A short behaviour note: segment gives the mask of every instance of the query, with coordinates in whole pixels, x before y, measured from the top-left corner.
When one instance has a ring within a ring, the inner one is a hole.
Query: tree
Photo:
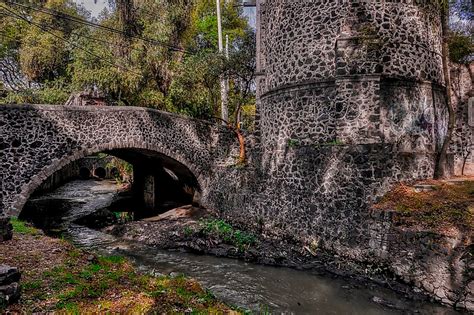
[[[472,17],[472,11],[474,4],[472,0],[436,0],[441,12],[442,44],[442,55],[443,69],[446,92],[446,102],[448,114],[448,126],[446,135],[441,148],[438,153],[434,177],[438,179],[449,177],[449,173],[447,159],[448,150],[452,140],[455,127],[456,117],[450,89],[451,85],[450,70],[450,60],[459,60],[461,56],[456,52],[460,52],[455,48],[459,48],[459,40],[455,45],[453,39],[453,33],[450,32],[450,24],[449,26],[450,13],[455,14],[455,19],[459,19],[463,17]],[[450,48],[453,53],[453,57],[450,57]],[[463,43],[460,47],[464,47]]]
[[[16,19],[7,12],[3,12],[0,16],[0,36],[1,40],[0,47],[0,79],[5,90],[16,91],[16,92],[29,87],[28,82],[21,72],[19,64],[19,51],[22,35],[27,25],[27,21]]]
[[[455,113],[451,98],[450,85],[451,87],[449,64],[449,46],[448,44],[449,40],[448,35],[449,28],[448,24],[449,14],[449,3],[445,0],[440,0],[441,19],[442,41],[442,59],[445,87],[446,103],[448,114],[448,124],[447,133],[443,141],[442,147],[438,153],[434,176],[436,180],[448,177],[449,173],[447,159],[448,150],[452,139],[455,126]]]
[[[232,125],[241,120],[242,108],[250,108],[254,100],[252,64],[245,49],[256,50],[248,44],[251,40],[249,27],[237,0],[227,0],[223,6],[223,21],[224,33],[229,35],[231,50],[231,62],[226,62],[225,57],[217,53],[217,38],[214,0],[110,0],[112,10],[102,13],[98,21],[89,19],[86,13],[71,0],[49,0],[35,4],[5,4],[8,8],[21,16],[0,16],[1,34],[7,33],[12,40],[2,36],[0,43],[0,63],[5,63],[0,72],[6,72],[4,81],[21,82],[24,76],[27,86],[4,83],[6,92],[0,98],[0,102],[13,102],[62,103],[68,98],[68,94],[98,89],[105,94],[109,103],[118,105],[145,106],[202,118],[219,116],[219,76],[224,74],[230,77],[232,89],[231,97],[232,109],[236,114],[231,120]]]
[[[219,77],[225,72],[226,60],[223,56],[214,51],[203,50],[203,51],[186,57],[180,66],[176,67],[176,75],[171,86],[168,101],[175,109],[179,113],[188,115],[192,117],[206,119],[217,116],[219,105]]]
[[[70,21],[57,18],[62,12],[75,17],[83,16],[84,11],[80,10],[71,0],[50,0],[41,2],[34,6],[26,5],[21,2],[1,4],[0,24],[2,28],[0,46],[0,64],[2,65],[1,78],[7,89],[6,97],[2,98],[0,102],[33,102],[37,103],[60,102],[67,99],[69,79],[67,74],[71,47],[68,42],[71,31],[77,27]],[[50,10],[55,14],[47,14],[44,10]]]

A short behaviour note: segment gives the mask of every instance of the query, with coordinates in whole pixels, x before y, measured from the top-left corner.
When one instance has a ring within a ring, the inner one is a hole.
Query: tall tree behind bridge
[[[217,104],[220,96],[216,93],[220,84],[214,78],[225,72],[230,73],[229,64],[217,53],[217,31],[214,0],[115,0],[112,11],[102,13],[98,20],[98,26],[91,25],[85,12],[70,0],[48,0],[41,4],[23,3],[19,6],[8,2],[1,4],[20,17],[1,9],[0,24],[12,26],[3,28],[0,39],[2,56],[7,56],[17,63],[17,68],[9,73],[28,79],[29,86],[20,86],[15,89],[4,83],[5,92],[0,95],[0,102],[64,103],[72,92],[100,89],[112,104],[146,106],[202,118],[218,116]],[[237,0],[229,0],[223,7],[224,19],[223,24],[225,34],[229,35],[231,51],[236,53],[243,49],[254,49],[243,45],[250,29]],[[3,36],[4,31],[15,32]],[[238,66],[231,73],[235,76]],[[231,94],[237,98],[240,92]],[[244,85],[234,84],[236,88]],[[240,64],[249,64],[245,60]],[[237,65],[237,58],[232,58]]]

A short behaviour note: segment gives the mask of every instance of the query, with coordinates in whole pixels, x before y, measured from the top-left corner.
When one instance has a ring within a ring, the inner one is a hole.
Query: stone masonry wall
[[[253,146],[250,151],[250,167],[244,172],[230,169],[220,181],[212,181],[217,192],[212,196],[215,206],[224,216],[238,221],[242,211],[246,212],[245,221],[248,225],[262,225],[276,235],[294,238],[302,242],[315,239],[337,253],[362,259],[370,237],[368,229],[368,206],[390,189],[393,182],[429,178],[433,176],[436,152],[446,131],[446,110],[443,83],[439,11],[427,2],[406,0],[304,0],[300,1],[280,0],[268,0],[259,2],[258,89],[258,128]],[[232,194],[225,194],[228,186],[235,187]]]
[[[433,178],[435,157],[447,130],[447,116],[441,52],[440,11],[429,1],[399,0],[261,0],[258,4],[258,44],[257,131],[254,139],[249,140],[250,163],[247,169],[228,168],[225,176],[213,180],[211,203],[225,219],[256,229],[276,238],[289,239],[303,245],[318,243],[319,249],[362,262],[377,259],[393,267],[394,272],[410,281],[424,277],[431,267],[419,267],[420,272],[413,279],[403,269],[397,269],[398,258],[383,260],[382,251],[374,250],[374,225],[381,226],[380,235],[391,234],[391,227],[371,218],[370,206],[397,182]],[[449,291],[464,285],[462,281],[453,286],[448,283],[450,277],[441,277],[447,288],[429,290],[418,282],[414,284],[447,304],[453,305],[459,297]],[[434,254],[426,264],[437,259],[449,266],[448,256]],[[391,242],[392,249],[398,250],[402,243]]]
[[[1,152],[0,159],[0,214],[18,215],[29,196],[50,176],[70,163],[95,153],[113,150],[147,150],[164,155],[186,166],[197,179],[203,200],[208,194],[209,178],[216,164],[223,163],[238,150],[238,144],[230,132],[224,128],[202,121],[189,119],[175,115],[141,108],[111,107],[69,107],[38,105],[1,105],[0,110],[0,148]]]

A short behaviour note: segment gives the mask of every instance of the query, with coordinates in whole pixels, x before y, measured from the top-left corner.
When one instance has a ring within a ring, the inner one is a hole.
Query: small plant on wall
[[[288,139],[287,145],[289,146],[287,147],[293,148],[299,146],[300,144],[299,140],[295,139]]]

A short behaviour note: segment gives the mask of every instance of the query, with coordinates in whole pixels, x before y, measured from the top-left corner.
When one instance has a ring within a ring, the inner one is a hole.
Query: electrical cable
[[[52,32],[40,25],[32,21],[29,21],[26,17],[16,13],[1,5],[0,4],[0,8],[5,10],[10,13],[12,17],[23,20],[30,24],[51,35],[69,44],[75,48],[79,49],[96,58],[112,66],[120,68],[120,69],[130,71],[136,74],[141,76],[142,74],[129,69],[126,69],[122,66],[108,60],[107,60],[102,56],[96,54],[87,49],[83,48],[76,44],[72,43],[68,40]],[[92,62],[97,60],[85,59]]]
[[[73,16],[56,10],[43,8],[22,4],[12,1],[6,1],[4,2],[14,5],[44,13],[55,17],[65,19],[73,22],[78,23],[92,27],[102,29],[110,32],[119,34],[127,37],[136,39],[156,45],[164,46],[175,52],[181,52],[187,54],[195,54],[182,48],[174,46],[158,40],[145,37],[144,36],[130,35],[120,30],[107,26],[98,24],[79,18]]]

